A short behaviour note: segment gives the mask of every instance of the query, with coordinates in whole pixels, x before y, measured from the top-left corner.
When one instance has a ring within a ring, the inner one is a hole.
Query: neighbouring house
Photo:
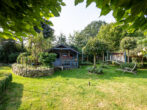
[[[126,53],[118,53],[114,52],[116,53],[109,53],[110,57],[110,60],[119,61],[126,62]]]
[[[63,69],[64,68],[78,68],[79,64],[78,65],[79,56],[79,52],[68,46],[62,45],[63,44],[59,45],[58,45],[48,50],[48,52],[52,53],[56,53],[57,54],[57,58],[56,58],[55,62],[53,62],[54,67],[58,67]]]

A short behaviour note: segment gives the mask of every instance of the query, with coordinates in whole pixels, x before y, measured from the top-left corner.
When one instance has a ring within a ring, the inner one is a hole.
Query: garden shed
[[[62,45],[63,44],[59,45],[58,45],[54,47],[47,51],[51,53],[56,53],[57,54],[57,58],[56,58],[55,62],[53,62],[54,67],[61,67],[62,69],[65,68],[78,68],[79,53],[79,52],[72,48],[68,46]]]

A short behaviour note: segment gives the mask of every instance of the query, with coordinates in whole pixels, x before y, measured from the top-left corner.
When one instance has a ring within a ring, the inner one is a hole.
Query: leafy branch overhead
[[[115,18],[117,22],[116,24],[118,25],[122,25],[125,27],[123,28],[128,28],[130,32],[134,32],[134,30],[141,29],[141,30],[145,30],[145,34],[147,34],[147,1],[145,0],[87,0],[86,3],[86,7],[88,7],[92,2],[96,3],[96,7],[101,9],[101,14],[99,15],[103,16],[101,15],[106,15],[111,11],[113,11],[113,15]],[[85,0],[75,0],[75,5],[76,5],[84,1]]]
[[[41,29],[42,29],[40,23],[41,22],[48,24],[52,24],[49,20],[49,18],[55,16],[59,16],[59,15],[61,11],[61,6],[65,6],[65,3],[61,0],[1,0],[0,5],[0,27],[3,28],[3,32],[0,32],[0,36],[6,38],[4,37],[15,38],[20,38],[20,36],[26,36],[29,34],[36,34],[33,27],[36,26]]]

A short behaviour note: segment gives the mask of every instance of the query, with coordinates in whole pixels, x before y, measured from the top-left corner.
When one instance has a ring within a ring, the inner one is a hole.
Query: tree
[[[28,39],[28,45],[27,43],[28,47],[27,46],[28,50],[31,54],[37,63],[38,59],[38,56],[40,52],[44,52],[46,49],[50,49],[52,47],[51,38],[44,38],[43,33],[40,33],[36,36],[30,36]]]
[[[50,17],[56,16],[60,16],[59,15],[61,11],[61,6],[65,6],[65,3],[61,0],[1,0],[0,3],[0,26],[3,30],[3,32],[0,32],[0,37],[17,38],[21,39],[20,35],[21,36],[27,36],[30,34],[31,34],[35,35],[36,33],[34,30],[34,26],[37,26],[40,30],[41,28],[40,23],[42,22],[48,24],[53,24],[49,21]]]
[[[74,32],[73,36],[69,36],[71,37],[71,41],[69,42],[74,42],[71,44],[74,44],[77,48],[78,46],[79,51],[83,50],[82,49],[86,44],[90,38],[94,38],[98,33],[101,26],[105,24],[107,24],[103,21],[93,21],[85,27],[82,31],[78,32],[79,31]]]
[[[99,40],[103,41],[103,42],[107,43],[107,44],[112,52],[113,49],[113,51],[118,50],[120,46],[119,46],[121,39],[125,36],[126,32],[125,33],[121,27],[113,27],[114,24],[112,23],[110,24],[109,24],[101,26],[100,30],[97,36]]]
[[[87,8],[91,3],[95,2],[96,3],[96,7],[101,9],[101,14],[99,15],[103,16],[101,15],[106,15],[111,11],[113,11],[113,15],[115,18],[117,22],[117,24],[122,25],[126,28],[127,28],[131,31],[133,32],[133,31],[138,29],[145,30],[145,33],[147,33],[147,12],[146,10],[147,4],[146,0],[86,0],[87,1],[86,4]],[[84,0],[75,0],[75,5],[76,5],[84,1]]]
[[[59,45],[60,44],[67,45],[66,40],[66,36],[62,33],[61,32],[59,36],[57,36],[56,40],[57,38],[56,44]]]
[[[134,49],[136,46],[136,40],[134,38],[128,37],[126,37],[122,39],[120,43],[121,48],[128,51],[128,63],[129,61],[129,50]]]
[[[112,24],[109,24],[101,26],[100,30],[97,36],[99,40],[101,40],[106,43],[107,43],[107,44],[109,47],[111,51],[115,51],[119,50],[120,46],[120,42],[124,37],[125,36],[136,37],[136,38],[140,37],[143,38],[145,37],[143,33],[143,31],[139,30],[138,30],[133,33],[128,33],[126,29],[122,29],[124,28],[121,26],[114,27],[114,23],[110,23]]]
[[[17,57],[21,51],[21,47],[20,44],[16,43],[17,42],[11,39],[6,39],[8,40],[2,39],[1,38],[0,47],[0,62],[7,63],[11,63],[15,62]]]
[[[93,57],[94,59],[93,58],[94,66],[96,66],[96,57],[100,52],[100,54],[105,51],[106,48],[104,47],[106,47],[104,43],[100,41],[96,38],[91,38],[87,43],[85,47],[83,47],[83,49],[84,53],[91,54],[95,57]]]
[[[51,26],[45,23],[41,22],[41,27],[44,29],[42,30],[44,38],[54,37],[53,36],[54,30],[50,27]],[[34,26],[35,31],[39,33],[42,31],[36,26]]]

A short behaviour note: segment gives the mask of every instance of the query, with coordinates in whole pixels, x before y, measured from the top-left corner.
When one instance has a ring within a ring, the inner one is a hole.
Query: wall
[[[25,77],[36,77],[45,76],[49,76],[53,74],[54,73],[54,69],[52,68],[31,68],[24,66],[20,64],[13,64],[12,66],[12,70],[14,74],[19,75]]]

